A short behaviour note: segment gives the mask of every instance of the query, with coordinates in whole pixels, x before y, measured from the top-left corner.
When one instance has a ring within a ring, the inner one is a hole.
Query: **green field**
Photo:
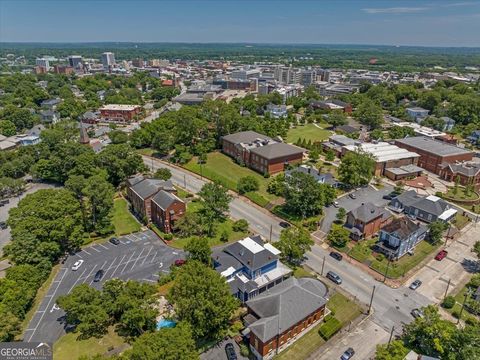
[[[108,333],[100,339],[94,337],[84,340],[77,340],[78,334],[76,333],[69,333],[63,336],[54,344],[53,348],[54,352],[53,353],[55,359],[66,359],[75,360],[83,356],[92,356],[98,354],[103,354],[107,352],[109,348],[127,347],[127,346],[122,337],[118,336],[113,329],[113,327],[110,327]]]
[[[328,126],[328,124],[307,124],[302,126],[298,126],[294,128],[289,129],[286,141],[289,143],[295,143],[300,139],[304,139],[308,142],[309,140],[313,142],[326,140],[332,133],[328,130],[323,129]],[[315,125],[317,125],[321,128],[319,128]]]
[[[267,188],[269,180],[253,170],[240,166],[231,158],[219,152],[208,153],[206,164],[198,165],[198,159],[195,157],[188,163],[184,165],[185,168],[193,172],[212,180],[217,181],[226,187],[237,192],[237,184],[239,179],[246,176],[253,176],[258,180],[260,187],[257,192],[249,193],[244,195],[256,203],[262,206],[266,206],[269,202],[278,198],[274,195],[268,193]]]
[[[115,235],[119,236],[135,232],[140,231],[141,226],[139,222],[135,219],[128,209],[128,202],[122,198],[118,198],[114,200],[113,215],[112,222],[115,228]]]

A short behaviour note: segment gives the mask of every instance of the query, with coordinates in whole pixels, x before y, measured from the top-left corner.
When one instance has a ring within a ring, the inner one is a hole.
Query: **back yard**
[[[328,127],[329,125],[325,123],[316,124],[312,124],[300,125],[288,130],[286,142],[291,143],[296,143],[300,139],[305,139],[308,143],[309,139],[311,142],[322,141],[326,140],[331,135],[331,131],[325,129],[325,127]]]

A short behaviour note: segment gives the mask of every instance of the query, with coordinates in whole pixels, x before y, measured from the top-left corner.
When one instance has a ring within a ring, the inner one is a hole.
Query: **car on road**
[[[2,221],[1,223],[0,221],[0,229],[2,229],[2,230],[7,228],[7,226],[6,222]]]
[[[109,242],[115,245],[119,245],[120,243],[119,239],[115,237],[113,237],[109,239]]]
[[[355,353],[354,349],[350,347],[342,354],[341,359],[342,360],[347,360],[351,359],[354,355]]]
[[[97,271],[94,277],[94,282],[99,282],[102,278],[104,274],[104,270],[101,269]]]
[[[350,193],[348,196],[352,199],[356,199],[356,197],[355,193]]]
[[[235,350],[235,349],[232,343],[227,343],[225,346],[225,350],[227,357],[228,360],[237,360],[237,356]]]
[[[291,226],[288,222],[282,221],[280,223],[279,221],[279,226],[281,226],[283,228],[289,228]]]
[[[5,200],[0,200],[0,204],[3,205],[1,206],[9,204],[10,200],[9,202],[9,199],[3,199]]]
[[[424,316],[423,311],[420,309],[416,309],[418,308],[411,310],[411,315],[415,318],[423,318]]]
[[[339,208],[339,204],[338,201],[334,201],[333,204],[335,208]]]
[[[443,250],[442,250],[435,256],[435,260],[440,261],[442,260],[447,256],[448,252],[449,251]]]
[[[342,283],[342,280],[340,276],[334,272],[332,271],[328,271],[326,275],[326,277],[335,283],[339,285]]]
[[[396,197],[398,196],[398,194],[394,192],[392,192],[390,193],[385,195],[384,194],[382,198],[386,200],[391,200]]]
[[[411,290],[415,290],[419,288],[421,285],[422,283],[423,282],[417,279],[414,281],[413,281],[409,287]]]
[[[184,265],[186,262],[186,260],[182,259],[177,259],[176,261],[175,259],[174,265],[179,267]]]
[[[77,260],[72,267],[72,270],[75,271],[79,269],[84,262],[84,260]]]
[[[344,258],[343,257],[340,253],[333,251],[328,254],[333,258],[339,261],[340,261]]]

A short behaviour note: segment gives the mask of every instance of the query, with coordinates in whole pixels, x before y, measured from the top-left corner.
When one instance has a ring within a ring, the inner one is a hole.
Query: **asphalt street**
[[[234,220],[245,219],[249,222],[250,229],[256,233],[261,235],[268,240],[271,236],[272,241],[278,240],[282,229],[278,224],[283,220],[262,209],[260,209],[245,198],[235,195],[230,204],[230,215]],[[192,193],[198,193],[207,180],[200,179],[189,172],[167,164],[151,157],[143,156],[144,162],[147,166],[155,171],[159,168],[168,168],[172,174],[172,182],[176,185],[181,187]]]
[[[58,273],[24,334],[24,341],[31,342],[54,342],[65,333],[64,313],[55,303],[58,296],[70,293],[75,286],[81,284],[87,284],[99,289],[105,281],[114,278],[125,280],[131,279],[155,283],[158,279],[158,275],[161,271],[168,273],[171,265],[178,259],[184,258],[183,252],[166,246],[152,231],[146,231],[125,236],[119,238],[120,244],[115,246],[109,242],[86,247],[74,255],[69,257]],[[104,270],[104,277],[98,282],[93,281],[96,272],[100,269]],[[85,261],[78,270],[72,271],[72,265],[79,260]]]

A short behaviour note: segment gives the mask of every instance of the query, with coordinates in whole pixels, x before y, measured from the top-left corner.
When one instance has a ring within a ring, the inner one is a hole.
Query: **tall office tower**
[[[69,65],[74,68],[78,68],[82,62],[83,61],[82,56],[76,55],[72,55],[68,57]]]
[[[115,60],[114,53],[110,52],[104,52],[102,55],[101,60],[104,68],[107,69],[115,65]]]
[[[301,76],[300,83],[305,86],[308,86],[315,82],[317,74],[315,70],[310,69],[306,69],[301,71]]]
[[[37,58],[36,60],[36,64],[37,66],[45,68],[45,69],[47,72],[50,68],[49,64],[49,60],[48,60],[44,58]]]

